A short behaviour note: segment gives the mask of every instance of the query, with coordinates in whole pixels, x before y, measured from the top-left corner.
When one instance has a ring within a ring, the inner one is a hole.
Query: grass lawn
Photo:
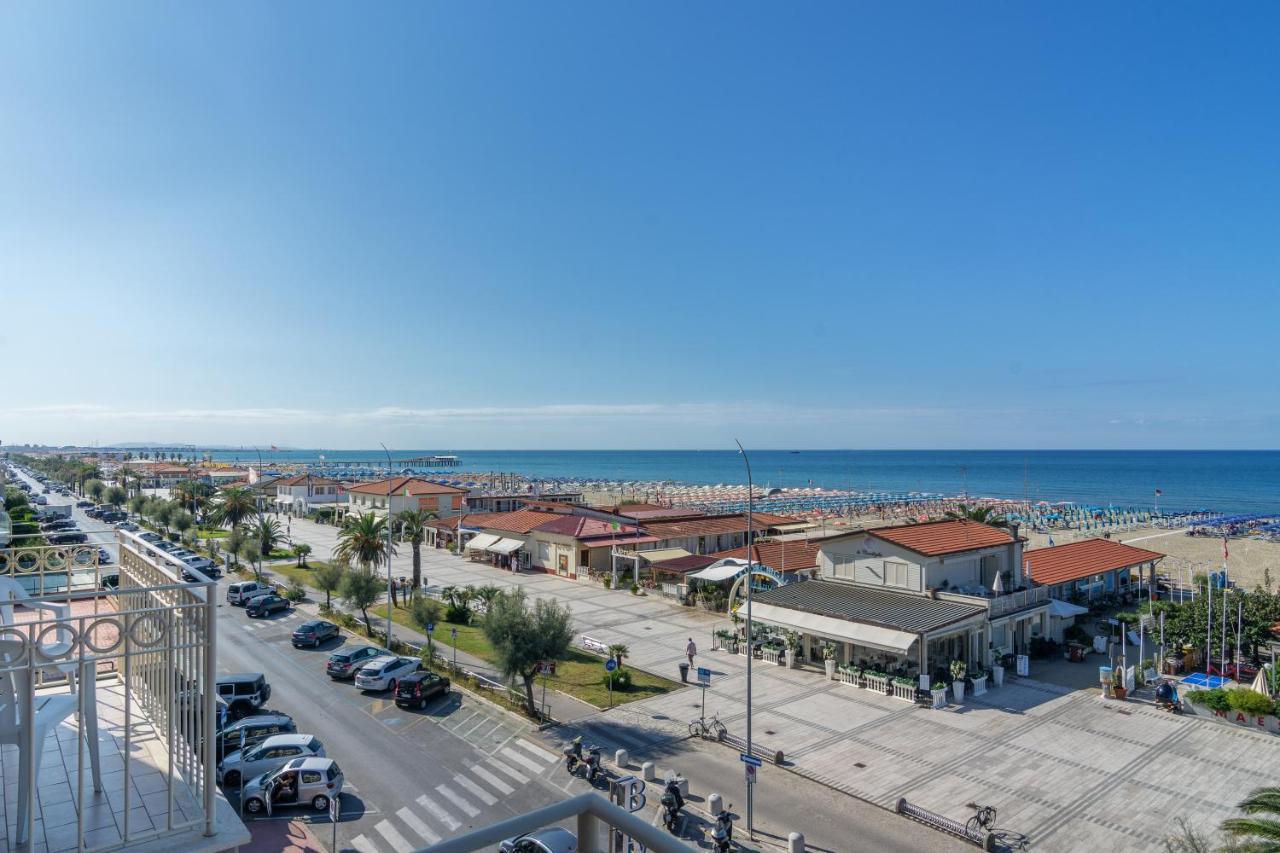
[[[211,538],[223,538],[229,535],[230,531],[225,528],[203,527],[196,528],[196,533],[197,537],[202,539]]]
[[[327,565],[326,561],[309,560],[306,566],[297,566],[296,559],[286,563],[266,564],[263,569],[287,581],[296,581],[306,586],[316,589],[319,596],[318,600],[322,602],[324,593],[317,588],[313,580],[312,572],[318,565]],[[335,591],[334,598],[338,597]]]
[[[558,661],[556,675],[547,678],[548,687],[559,690],[598,707],[608,707],[608,689],[602,681],[605,674],[604,658],[576,649],[571,649],[565,659]],[[457,649],[492,663],[495,657],[493,649],[481,629],[474,625],[459,625],[443,622],[436,626],[434,637],[437,652],[447,658],[452,647],[450,632],[454,627],[458,629]],[[633,682],[632,689],[627,692],[614,691],[613,704],[620,704],[666,693],[679,687],[679,683],[629,667]],[[393,622],[423,633],[423,629],[413,624],[406,609],[396,608],[392,616]],[[370,619],[386,619],[386,605],[369,609]],[[540,687],[542,679],[540,675],[536,683]]]

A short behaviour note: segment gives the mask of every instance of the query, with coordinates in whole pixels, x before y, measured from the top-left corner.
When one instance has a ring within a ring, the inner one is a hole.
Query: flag
[[[1048,547],[1054,547],[1054,541],[1051,535],[1050,535],[1048,539]]]
[[[274,445],[271,445],[271,450],[276,451],[278,450],[278,447]]]
[[[1155,497],[1156,496],[1162,496],[1163,493],[1161,489],[1158,488],[1154,490]]]

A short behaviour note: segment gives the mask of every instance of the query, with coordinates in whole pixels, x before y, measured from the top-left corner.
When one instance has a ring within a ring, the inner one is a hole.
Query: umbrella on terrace
[[[1002,574],[997,572],[994,579],[992,589],[994,595],[1001,595],[1004,591],[1003,587]]]
[[[1267,666],[1262,666],[1251,685],[1251,689],[1266,696],[1270,696],[1270,686],[1268,682],[1268,677]]]

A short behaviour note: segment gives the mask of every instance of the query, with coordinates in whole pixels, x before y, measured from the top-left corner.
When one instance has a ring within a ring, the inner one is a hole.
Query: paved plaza
[[[1027,837],[1032,850],[1150,850],[1176,830],[1175,818],[1186,817],[1192,826],[1211,831],[1253,787],[1273,783],[1280,742],[1276,738],[1186,716],[1173,716],[1141,703],[1103,702],[1095,690],[1074,690],[1032,678],[1014,680],[962,705],[935,711],[826,679],[814,669],[788,669],[756,660],[753,666],[754,737],[761,745],[785,751],[788,769],[763,768],[761,795],[792,771],[891,810],[900,797],[953,818],[967,818],[970,801],[998,807],[998,827]],[[424,549],[424,572],[432,587],[472,584],[521,585],[534,597],[555,598],[572,608],[578,634],[630,646],[628,664],[674,678],[687,638],[692,636],[701,650],[697,663],[714,671],[706,707],[739,736],[745,735],[746,657],[710,651],[711,630],[729,626],[728,619],[663,600],[541,574],[514,574],[432,549]],[[644,751],[686,735],[689,720],[698,716],[700,691],[693,687],[574,721],[606,745],[631,749],[634,760],[644,760]],[[335,531],[295,520],[293,536],[317,546],[317,556],[326,555]],[[396,558],[397,573],[408,574],[408,548]]]

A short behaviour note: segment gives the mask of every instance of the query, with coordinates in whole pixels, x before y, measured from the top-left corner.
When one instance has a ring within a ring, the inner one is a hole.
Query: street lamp
[[[388,459],[387,503],[386,507],[387,543],[388,606],[386,635],[387,649],[391,652],[392,634],[392,614],[393,606],[392,583],[392,515],[391,511],[392,489],[392,461],[388,448],[380,442]]]
[[[747,519],[747,533],[746,618],[747,667],[746,674],[746,754],[752,757],[752,669],[753,651],[752,586],[753,502],[753,482],[749,459],[740,441],[734,439],[745,462],[748,482]],[[749,777],[746,784],[747,822],[748,837],[753,839],[753,782]]]

